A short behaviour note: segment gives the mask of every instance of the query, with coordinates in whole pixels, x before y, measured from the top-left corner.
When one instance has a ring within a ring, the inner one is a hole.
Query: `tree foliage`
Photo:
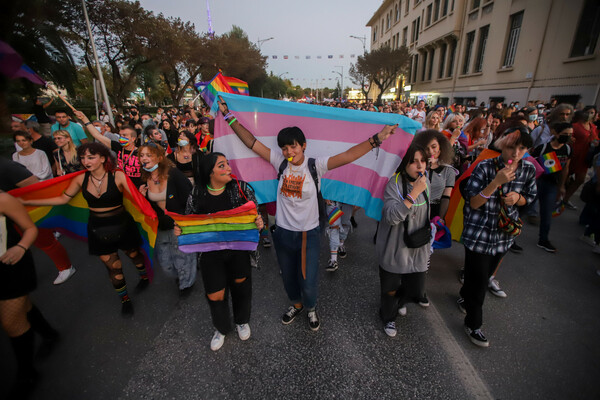
[[[377,103],[381,103],[381,98],[384,92],[394,84],[398,76],[406,72],[410,63],[410,57],[408,49],[404,46],[397,49],[392,49],[388,46],[384,46],[379,48],[358,57],[357,62],[352,65],[350,74],[353,80],[357,79],[356,84],[360,84],[365,95],[364,82],[368,80],[369,84],[373,83],[378,87],[379,91],[377,99]]]

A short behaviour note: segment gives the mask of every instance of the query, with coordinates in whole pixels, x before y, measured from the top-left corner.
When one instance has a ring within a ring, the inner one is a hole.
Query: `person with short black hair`
[[[55,111],[55,117],[57,122],[51,127],[51,131],[53,132],[60,129],[68,131],[72,138],[74,144],[77,148],[82,144],[88,142],[88,139],[83,128],[78,124],[70,120],[68,112],[64,109],[60,109]]]

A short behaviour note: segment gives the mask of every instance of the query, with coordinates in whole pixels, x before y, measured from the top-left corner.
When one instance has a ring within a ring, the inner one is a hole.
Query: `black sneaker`
[[[132,303],[130,300],[126,300],[128,301],[122,302],[122,309],[121,311],[122,315],[126,316],[130,316],[134,314],[134,311]]]
[[[473,343],[478,346],[483,347],[489,347],[489,342],[480,329],[477,329],[473,330],[465,326],[465,331],[466,333],[469,337],[472,343]]]
[[[344,245],[338,247],[338,256],[343,259],[344,258],[347,256],[347,253]]]
[[[358,226],[357,222],[355,221],[354,216],[351,216],[350,221],[353,228],[356,229]]]
[[[537,246],[543,249],[548,252],[552,253],[556,253],[557,249],[552,245],[550,241],[538,241]]]
[[[149,279],[145,278],[147,279],[142,278],[138,283],[135,288],[134,292],[137,293],[139,293],[143,291],[148,287],[150,283]]]
[[[264,248],[270,248],[272,245],[272,243],[270,239],[266,236],[265,235],[262,239],[262,244]]]
[[[511,251],[518,254],[522,253],[523,249],[523,248],[516,243],[516,240],[511,247],[508,249]]]
[[[428,298],[426,294],[424,294],[423,297],[419,297],[417,302],[420,306],[425,308],[428,307],[429,307],[430,303]]]
[[[299,308],[299,309],[294,306],[290,306],[286,313],[283,314],[282,319],[282,323],[286,325],[291,323],[296,317],[303,309],[303,307]]]
[[[337,261],[329,260],[328,264],[326,268],[326,271],[331,272],[333,272],[337,270],[339,265]]]
[[[457,301],[457,305],[460,311],[465,314],[467,313],[465,306],[465,302],[464,298],[459,298]]]
[[[309,327],[312,331],[316,331],[319,329],[320,325],[319,319],[316,310],[313,310],[308,312],[308,319]]]

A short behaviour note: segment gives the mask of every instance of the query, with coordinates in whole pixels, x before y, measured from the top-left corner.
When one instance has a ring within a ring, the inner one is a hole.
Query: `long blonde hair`
[[[66,159],[65,155],[65,159],[69,164],[74,164],[78,162],[77,149],[73,142],[69,132],[65,130],[58,130],[53,132],[53,136],[59,136],[64,137],[67,141],[66,146],[66,151],[72,154],[71,160]],[[61,148],[59,147],[58,151],[60,152]],[[63,153],[65,152],[63,149]]]

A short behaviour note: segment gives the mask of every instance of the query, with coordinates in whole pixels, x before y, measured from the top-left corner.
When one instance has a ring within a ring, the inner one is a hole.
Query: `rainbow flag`
[[[551,174],[562,170],[561,164],[556,152],[552,151],[544,154],[539,157],[539,162],[541,166],[546,174]]]
[[[460,242],[462,234],[464,219],[463,210],[465,202],[459,189],[460,183],[469,178],[472,172],[481,161],[499,156],[501,153],[488,149],[484,149],[477,158],[461,176],[456,181],[451,196],[448,209],[445,220],[453,239]],[[527,153],[522,158],[532,163],[536,169],[536,177],[539,177],[542,173],[542,169],[535,159]]]
[[[215,75],[211,81],[207,82],[200,82],[197,84],[206,84],[202,90],[200,95],[204,100],[207,105],[211,110],[212,113],[216,113],[218,109],[218,104],[216,98],[218,92],[234,93],[234,91],[229,85],[224,76],[220,72]]]
[[[35,84],[46,86],[47,83],[28,66],[26,64],[22,64],[20,68],[11,78],[24,78]]]
[[[183,215],[170,212],[165,212],[181,227],[182,233],[178,238],[179,249],[185,253],[218,251],[226,249],[252,251],[257,249],[259,234],[255,221],[258,215],[255,202],[249,201],[242,206],[229,210],[208,214],[197,214]]]
[[[87,241],[87,222],[89,218],[89,209],[86,201],[80,191],[68,204],[56,206],[26,206],[29,214],[34,223],[39,227],[54,229],[74,238]],[[125,190],[124,195],[124,205],[135,221],[142,239],[142,247],[149,276],[152,280],[153,272],[151,267],[158,224],[157,215],[148,202],[139,192],[133,183],[127,178],[128,185],[131,195]],[[67,188],[75,177],[86,172],[82,170],[67,175],[44,181],[28,186],[12,190],[8,192],[15,197],[29,200],[50,198],[58,196]]]
[[[230,77],[222,76],[229,85],[233,91],[233,93],[249,96],[249,88],[247,82],[241,80],[233,77]]]
[[[329,225],[333,225],[344,213],[337,207],[335,207],[328,215],[328,219]]]
[[[223,93],[219,93],[239,122],[251,131],[263,144],[277,152],[281,151],[277,145],[277,134],[283,127],[296,126],[302,129],[307,139],[306,157],[333,156],[363,142],[387,125],[400,124],[394,134],[379,148],[371,151],[354,162],[326,173],[320,181],[323,198],[363,207],[368,216],[377,220],[381,218],[384,188],[398,166],[416,131],[422,124],[397,114],[370,112],[297,103]],[[214,150],[226,154],[235,175],[253,185],[259,204],[276,201],[277,187],[277,171],[269,164],[243,145],[223,118],[216,118]]]

